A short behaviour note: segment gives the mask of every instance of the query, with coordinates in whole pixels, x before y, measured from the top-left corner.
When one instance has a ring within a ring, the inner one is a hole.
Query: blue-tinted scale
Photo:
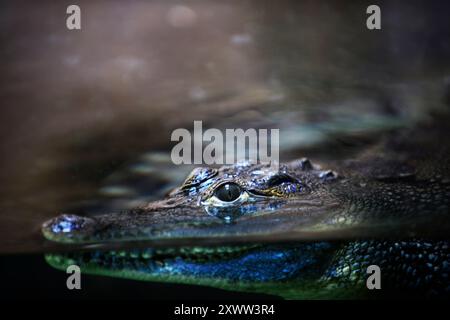
[[[212,169],[206,168],[197,168],[193,173],[193,175],[190,179],[189,177],[190,183],[188,184],[192,185],[196,185],[200,183],[209,178],[212,178],[216,173],[216,171]]]
[[[203,182],[199,185],[194,187],[191,187],[189,190],[189,194],[190,196],[194,196],[206,189],[210,187],[209,186],[217,180],[212,178]]]
[[[301,191],[302,191],[302,186],[298,184],[284,183],[282,184],[283,190],[286,194],[295,193]]]
[[[196,182],[200,182],[207,178],[207,177],[211,175],[211,171],[207,170],[201,170],[197,175],[195,179]]]
[[[167,267],[163,268],[158,272],[161,274],[170,274],[187,275],[204,278],[208,277],[226,279],[234,281],[256,281],[260,282],[275,281],[280,281],[295,277],[298,273],[306,270],[311,271],[317,268],[310,268],[317,263],[317,251],[329,249],[329,243],[317,243],[296,248],[278,249],[267,249],[260,251],[250,252],[238,258],[200,263],[190,261],[186,261],[180,258],[167,261]]]

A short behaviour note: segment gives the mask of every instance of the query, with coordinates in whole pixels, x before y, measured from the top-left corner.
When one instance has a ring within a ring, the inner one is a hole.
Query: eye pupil
[[[221,201],[230,202],[235,200],[238,199],[241,194],[241,189],[237,184],[233,183],[225,183],[217,188],[215,192],[215,196]]]

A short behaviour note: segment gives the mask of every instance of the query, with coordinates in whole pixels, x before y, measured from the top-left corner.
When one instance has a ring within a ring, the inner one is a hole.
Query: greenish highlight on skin
[[[151,274],[135,270],[116,270],[104,268],[92,263],[85,263],[82,268],[82,272],[93,275],[97,275],[118,278],[130,279],[140,281],[170,283],[176,283],[190,285],[208,286],[230,291],[238,291],[252,293],[263,293],[280,297],[287,299],[319,299],[354,299],[363,298],[367,293],[367,289],[357,288],[338,288],[332,284],[318,286],[316,280],[304,281],[300,281],[296,280],[279,283],[275,282],[266,282],[262,283],[254,282],[231,282],[223,279],[209,278],[198,278],[190,276],[174,275],[167,275]],[[67,267],[77,262],[73,260],[61,257],[57,255],[48,254],[44,256],[47,263],[58,270],[65,271]]]

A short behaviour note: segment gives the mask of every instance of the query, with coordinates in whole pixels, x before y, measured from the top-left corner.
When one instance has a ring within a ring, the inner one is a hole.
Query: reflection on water
[[[65,12],[64,3],[22,1],[1,4],[0,16],[2,48],[1,107],[1,145],[0,252],[45,250],[51,247],[39,234],[40,223],[60,212],[91,213],[118,211],[161,197],[181,182],[191,167],[172,165],[169,158],[171,145],[170,134],[174,128],[192,128],[193,120],[202,120],[208,128],[280,128],[280,154],[283,161],[307,155],[317,159],[351,158],[379,138],[386,131],[410,126],[434,110],[447,107],[444,103],[448,90],[449,27],[442,8],[413,3],[407,5],[387,4],[383,12],[383,31],[374,33],[365,29],[365,3],[304,2],[288,1],[276,5],[258,1],[237,2],[197,1],[180,5],[160,1],[104,2],[79,1],[83,14],[82,32],[68,32],[62,23]]]

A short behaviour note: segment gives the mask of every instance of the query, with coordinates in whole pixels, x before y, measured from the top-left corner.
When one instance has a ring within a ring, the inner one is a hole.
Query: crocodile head
[[[319,216],[336,209],[337,201],[325,188],[339,180],[335,172],[322,170],[307,159],[302,159],[279,167],[246,163],[218,168],[196,168],[187,177],[184,182],[163,200],[150,203],[143,207],[127,212],[88,217],[63,214],[43,224],[43,233],[49,240],[75,244],[92,244],[159,239],[165,240],[178,239],[184,244],[189,243],[189,239],[195,238],[205,242],[202,246],[159,248],[144,246],[132,249],[76,251],[45,255],[49,264],[63,270],[73,263],[80,266],[82,270],[89,273],[151,281],[167,281],[180,283],[209,285],[227,289],[262,292],[285,295],[286,286],[282,284],[302,273],[302,283],[310,283],[319,279],[331,255],[323,253],[335,250],[337,246],[323,242],[304,244],[274,244],[208,245],[213,240],[249,240],[253,236],[262,236],[277,233],[287,234],[295,225],[308,225]],[[315,296],[321,292],[314,289],[303,294]],[[296,287],[305,285],[297,283],[290,286]]]
[[[434,290],[448,287],[447,271],[449,266],[448,241],[429,242],[412,240],[399,243],[394,241],[317,241],[324,230],[342,230],[368,224],[371,230],[378,230],[376,226],[399,225],[403,220],[409,233],[419,224],[421,215],[432,221],[442,221],[438,225],[448,232],[449,185],[444,181],[427,182],[427,189],[422,181],[416,181],[403,169],[396,170],[396,175],[388,175],[371,163],[372,171],[368,172],[357,163],[337,171],[323,170],[305,158],[276,168],[265,165],[240,164],[221,168],[196,168],[181,185],[170,193],[167,198],[127,212],[88,217],[62,215],[43,224],[43,233],[48,239],[65,243],[93,245],[95,249],[45,255],[47,260],[55,268],[64,269],[73,264],[79,265],[84,272],[147,281],[163,281],[205,285],[234,290],[268,293],[290,298],[360,297],[368,292],[365,285],[367,266],[374,264],[379,265],[388,276],[389,284],[397,284],[401,278],[403,289],[422,287]],[[111,244],[118,241],[120,245],[135,240],[124,249],[98,248],[102,243]],[[170,240],[177,240],[176,245],[163,247],[154,246],[158,240],[170,245]],[[290,243],[267,244],[267,240],[297,240]],[[390,171],[394,163],[383,163]],[[405,268],[412,260],[414,268]],[[429,279],[434,281],[430,286]]]
[[[305,228],[314,224],[317,220],[336,210],[339,203],[334,195],[327,189],[339,180],[337,174],[330,170],[324,171],[317,166],[313,166],[309,160],[303,159],[295,162],[277,167],[245,163],[219,168],[197,168],[188,176],[181,186],[172,191],[164,200],[152,202],[144,206],[126,212],[87,217],[67,214],[63,214],[45,223],[42,229],[45,237],[54,241],[70,243],[84,243],[186,238],[231,238],[261,236],[278,233],[285,233],[296,228]]]

